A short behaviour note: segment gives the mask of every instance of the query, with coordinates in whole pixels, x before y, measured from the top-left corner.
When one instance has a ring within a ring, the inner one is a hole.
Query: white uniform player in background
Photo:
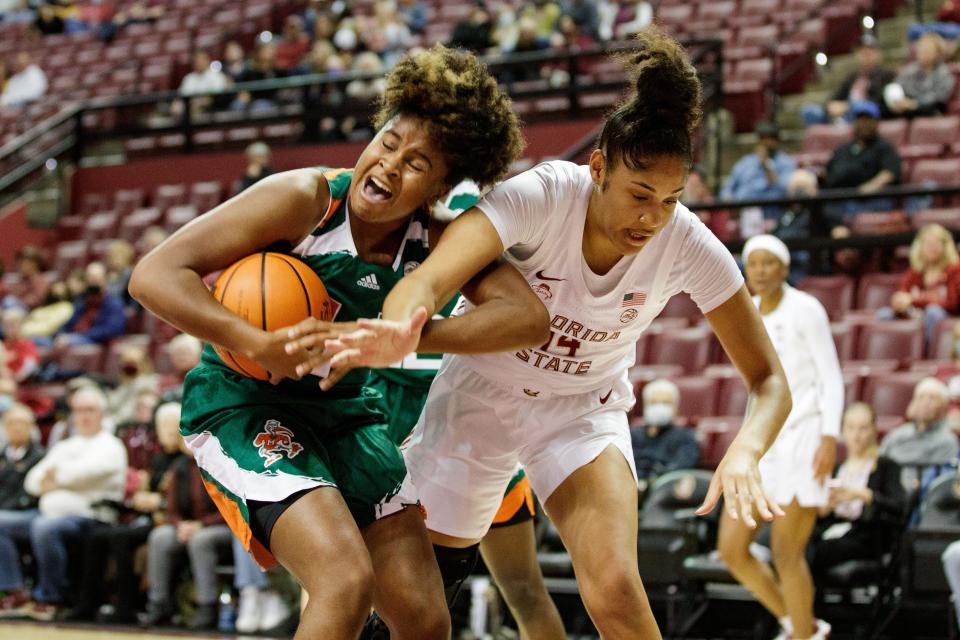
[[[637,92],[610,115],[587,167],[549,161],[500,185],[478,205],[452,222],[426,262],[396,285],[383,306],[383,320],[362,321],[360,332],[326,344],[334,368],[387,365],[413,349],[420,338],[411,319],[430,312],[504,251],[542,298],[553,325],[541,348],[490,357],[447,357],[432,387],[406,459],[436,543],[462,548],[475,544],[485,531],[517,462],[521,462],[571,556],[583,602],[602,637],[655,639],[661,637],[641,583],[637,562],[637,493],[626,414],[634,400],[625,372],[634,362],[634,341],[672,295],[687,290],[697,302],[753,395],[751,410],[717,470],[700,513],[707,513],[724,493],[727,513],[754,527],[759,516],[769,520],[780,510],[762,488],[758,464],[792,408],[786,378],[732,257],[687,209],[677,204],[692,162],[690,134],[700,121],[701,88],[696,73],[678,42],[653,27],[638,35],[639,50],[625,58],[634,74]],[[311,346],[309,336],[296,340],[298,346]]]
[[[818,507],[827,506],[829,492],[827,481],[833,470],[842,416],[844,387],[839,362],[826,311],[817,299],[786,284],[791,257],[786,245],[773,235],[761,235],[752,238],[745,244],[742,254],[748,281],[765,326],[784,367],[793,399],[793,408],[776,441],[761,461],[760,468],[765,488],[787,514],[773,523],[772,546],[776,577],[767,565],[754,558],[748,550],[755,532],[728,518],[721,520],[719,549],[732,572],[781,623],[781,638],[826,638],[830,631],[830,625],[813,617],[814,586],[804,552],[816,522]]]

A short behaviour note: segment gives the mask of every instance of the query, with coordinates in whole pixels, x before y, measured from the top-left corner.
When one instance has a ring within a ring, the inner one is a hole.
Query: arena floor
[[[90,627],[84,628],[44,624],[9,622],[0,624],[0,640],[157,640],[167,638],[176,638],[180,640],[210,640],[214,639],[229,640],[244,638],[252,638],[252,636],[222,635],[192,635],[187,632],[179,633],[173,631],[160,633],[154,632],[146,632],[138,629],[130,628],[116,630]]]

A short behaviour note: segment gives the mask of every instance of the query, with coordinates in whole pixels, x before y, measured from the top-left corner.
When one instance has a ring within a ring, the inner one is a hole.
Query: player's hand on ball
[[[325,351],[333,355],[330,360],[332,371],[321,383],[321,389],[328,390],[349,371],[358,367],[380,368],[393,364],[415,350],[419,343],[422,330],[428,318],[427,310],[420,306],[407,321],[370,320],[362,319],[357,321],[358,330],[325,341]]]
[[[358,330],[358,325],[354,322],[327,322],[311,318],[307,318],[299,323],[284,330],[287,342],[285,347],[286,353],[299,359],[296,368],[297,377],[302,377],[314,369],[323,365],[329,361],[334,353],[324,348],[325,342]]]
[[[765,521],[771,521],[775,515],[783,516],[784,512],[766,492],[763,488],[758,465],[758,456],[735,441],[728,449],[712,478],[704,502],[696,511],[697,515],[705,515],[714,509],[722,494],[725,499],[725,509],[732,520],[741,520],[751,529],[756,528],[757,523],[753,515],[754,506]]]

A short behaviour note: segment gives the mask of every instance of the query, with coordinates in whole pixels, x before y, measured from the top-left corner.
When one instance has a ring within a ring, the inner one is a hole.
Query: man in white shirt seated
[[[83,387],[72,395],[70,406],[77,434],[56,444],[26,475],[24,487],[28,493],[39,497],[39,510],[25,525],[13,530],[0,530],[0,540],[29,538],[36,563],[37,582],[34,589],[32,603],[10,603],[0,615],[27,615],[39,620],[51,620],[67,596],[67,539],[83,535],[97,520],[108,521],[116,515],[98,506],[102,501],[119,501],[123,498],[127,467],[126,451],[121,441],[101,427],[107,402],[103,392],[94,387]],[[0,575],[19,580],[19,584],[3,585],[11,592],[23,593],[23,580],[18,566],[6,566],[17,559],[4,553],[0,558]]]
[[[196,51],[193,56],[191,72],[185,75],[178,90],[182,96],[192,96],[225,90],[230,86],[230,79],[220,69],[219,65],[215,68],[211,66],[211,58],[205,51]],[[211,97],[202,97],[194,98],[190,101],[192,111],[194,115],[208,111],[215,100]],[[171,107],[173,114],[178,115],[183,114],[184,102],[177,100]]]
[[[40,98],[46,94],[48,86],[46,74],[33,62],[29,53],[21,52],[16,56],[15,72],[8,80],[0,97],[0,107],[19,107]]]

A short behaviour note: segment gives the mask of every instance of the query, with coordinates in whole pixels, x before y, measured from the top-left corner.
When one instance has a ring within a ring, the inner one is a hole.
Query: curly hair
[[[395,116],[402,114],[418,117],[425,122],[430,138],[444,156],[448,169],[447,184],[454,185],[468,177],[482,187],[488,187],[504,177],[513,161],[519,157],[524,145],[518,118],[513,111],[511,101],[485,67],[472,54],[449,49],[437,43],[432,49],[402,59],[387,77],[387,84],[374,125],[379,129]]]
[[[641,168],[648,159],[660,156],[679,156],[692,163],[691,135],[702,119],[702,87],[696,70],[689,60],[683,47],[673,38],[654,25],[639,32],[636,37],[638,49],[617,56],[633,77],[636,93],[616,107],[606,120],[600,137],[599,146],[613,166],[622,159],[630,169]]]

